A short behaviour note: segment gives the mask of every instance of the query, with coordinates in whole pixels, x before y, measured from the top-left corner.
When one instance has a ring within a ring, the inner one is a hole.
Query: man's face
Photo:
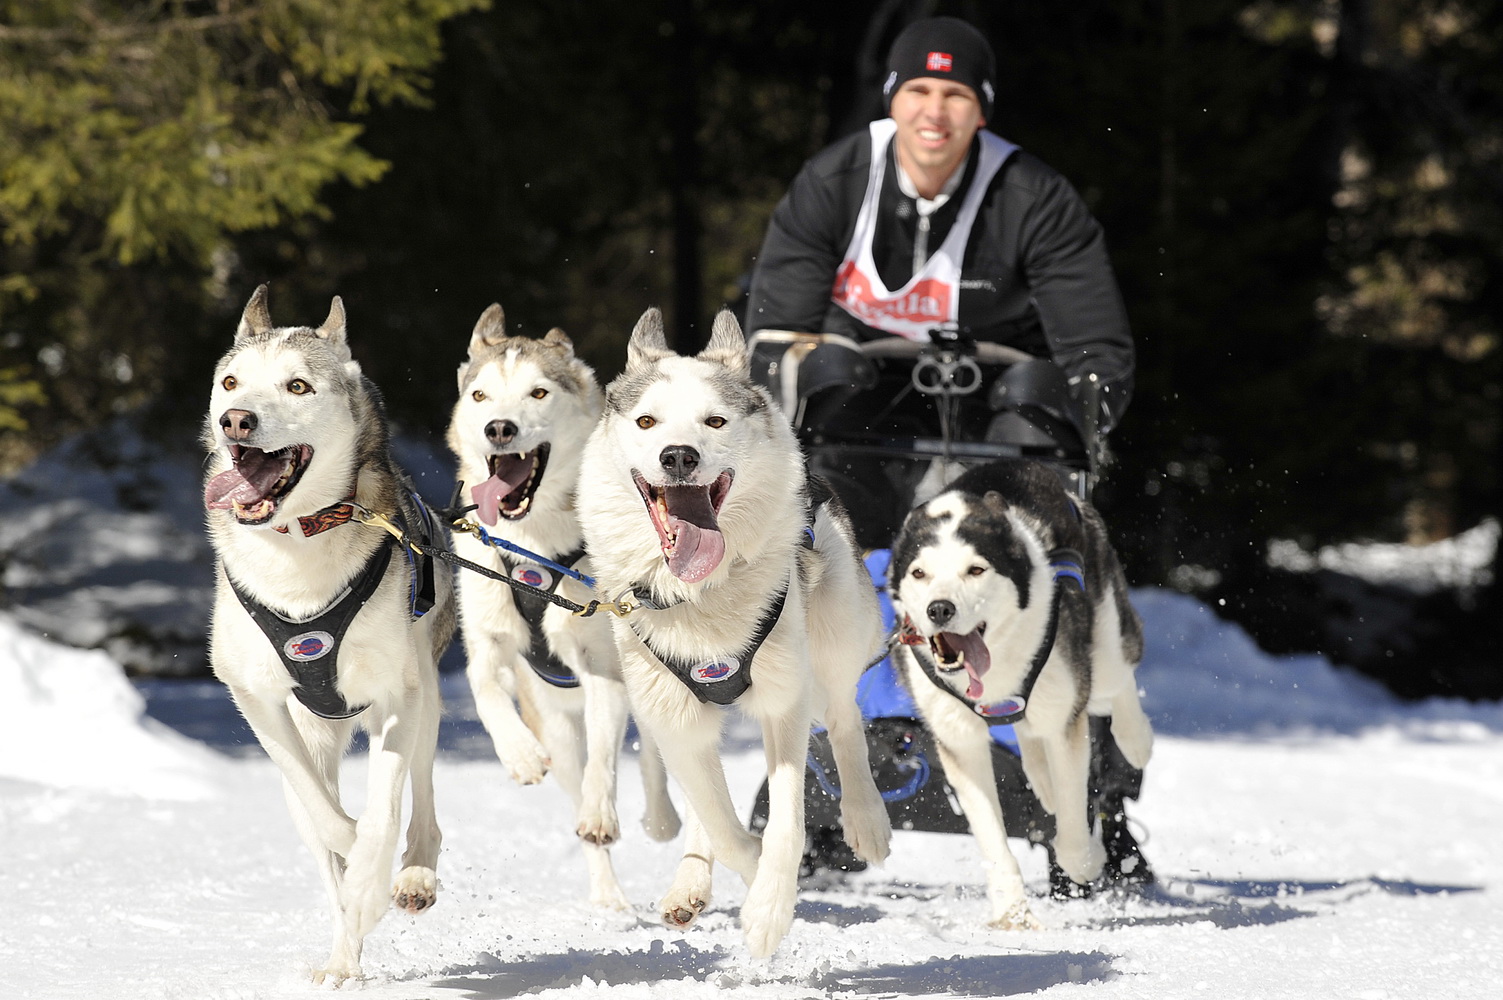
[[[931,198],[935,192],[923,192],[923,180],[936,180],[941,185],[965,159],[974,135],[986,123],[976,94],[969,86],[950,80],[920,76],[904,82],[893,97],[890,106],[890,115],[897,124],[896,150],[900,163],[921,188],[921,192]]]

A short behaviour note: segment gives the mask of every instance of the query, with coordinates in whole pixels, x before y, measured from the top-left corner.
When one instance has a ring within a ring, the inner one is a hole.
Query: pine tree
[[[53,423],[87,421],[95,408],[133,401],[157,388],[143,370],[169,370],[171,338],[163,336],[166,302],[212,297],[233,261],[232,235],[322,215],[321,193],[334,181],[365,185],[381,177],[387,165],[360,146],[360,116],[378,104],[423,102],[430,69],[441,56],[439,26],[449,17],[488,4],[484,0],[0,0],[0,222],[4,235],[0,288],[0,349],[43,360]]]

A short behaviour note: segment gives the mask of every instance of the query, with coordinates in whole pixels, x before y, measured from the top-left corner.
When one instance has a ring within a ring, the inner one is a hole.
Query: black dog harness
[[[322,718],[334,720],[353,718],[368,706],[350,706],[335,686],[338,646],[356,616],[377,589],[389,565],[396,543],[394,539],[379,546],[347,588],[320,612],[303,619],[290,619],[251,596],[225,571],[230,587],[249,615],[266,636],[297,685],[292,692],[304,707]],[[436,587],[432,558],[401,545],[407,557],[410,571],[409,608],[414,621],[434,607]],[[436,522],[420,498],[413,494],[419,516],[419,548],[424,554],[435,544],[446,547],[447,540],[436,528]],[[406,530],[405,518],[398,511],[394,518]]]
[[[525,655],[529,666],[544,681],[558,688],[577,688],[581,681],[572,669],[561,661],[548,647],[543,631],[543,616],[550,603],[542,594],[554,594],[562,580],[563,574],[550,572],[547,568],[530,562],[513,562],[502,556],[501,561],[509,577],[525,584],[541,593],[518,589],[513,592],[513,599],[517,609],[528,626],[532,643]],[[582,547],[555,560],[558,565],[570,569],[585,555]]]
[[[641,633],[633,621],[627,620],[633,631],[648,650],[703,703],[730,705],[742,695],[752,684],[751,665],[754,657],[780,619],[788,591],[786,586],[779,593],[763,615],[748,642],[737,654],[705,661],[693,661],[667,656],[653,646]]]
[[[658,650],[642,635],[635,622],[628,619],[628,624],[646,648],[703,703],[730,705],[752,685],[751,666],[754,657],[780,619],[789,589],[785,587],[767,608],[744,648],[736,655],[705,661],[692,661],[666,656]],[[812,550],[815,546],[814,515],[818,507],[835,496],[825,480],[810,473],[805,459],[805,482],[808,490],[805,513],[806,524],[801,537],[802,547]],[[637,599],[643,607],[661,611],[666,607],[653,597]]]
[[[1024,719],[1028,699],[1052,652],[1057,635],[1061,600],[1069,580],[1081,594],[1086,593],[1081,555],[1073,549],[1057,548],[1047,553],[1056,583],[1052,596],[1044,637],[1017,694],[997,702],[978,703],[948,684],[939,674],[937,667],[924,650],[915,644],[912,653],[923,672],[936,687],[955,698],[976,714],[987,719],[990,725],[1012,724]]]

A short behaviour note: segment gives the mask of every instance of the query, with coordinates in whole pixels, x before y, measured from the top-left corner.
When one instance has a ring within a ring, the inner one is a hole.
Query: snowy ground
[[[394,1000],[607,996],[627,1000],[733,995],[746,998],[1007,996],[1353,1000],[1503,997],[1503,856],[1496,847],[1503,822],[1503,706],[1398,702],[1377,685],[1314,656],[1271,658],[1196,601],[1165,591],[1137,591],[1150,645],[1140,678],[1160,738],[1133,816],[1162,884],[1140,896],[1058,904],[1047,898],[1043,852],[1016,842],[1045,931],[1007,934],[986,929],[982,867],[970,837],[898,832],[887,868],[804,890],[791,933],[771,962],[748,959],[735,922],[744,889],[720,868],[715,903],[687,935],[658,926],[651,906],[670,878],[679,844],[653,844],[631,822],[643,809],[634,755],[624,755],[621,812],[628,829],[615,857],[635,914],[596,913],[583,902],[585,878],[564,796],[552,785],[517,788],[495,760],[460,675],[446,675],[447,714],[436,778],[445,840],[440,905],[417,919],[391,914],[367,941],[365,997]],[[310,995],[306,974],[329,950],[323,894],[282,802],[278,777],[213,681],[127,681],[121,667],[190,673],[201,665],[209,573],[194,451],[145,443],[126,427],[69,443],[0,489],[0,671],[0,846],[13,903],[0,914],[0,997],[48,1000],[269,1000]],[[1489,565],[1499,532],[1494,520],[1448,544],[1423,550],[1369,546],[1311,553],[1275,546],[1270,561],[1308,569],[1338,561],[1343,571],[1466,585]],[[755,731],[734,725],[726,742],[732,791],[747,812],[762,774]],[[450,475],[431,450],[409,442],[404,459],[427,496],[444,499]],[[358,808],[363,760],[357,751],[346,765],[347,794]]]
[[[1496,847],[1503,818],[1503,707],[1441,702],[1401,705],[1375,685],[1311,657],[1269,659],[1198,603],[1165,591],[1138,591],[1151,645],[1141,676],[1160,739],[1135,816],[1162,884],[1139,897],[1058,903],[1047,898],[1043,853],[1016,841],[1045,931],[1015,934],[987,930],[981,863],[970,837],[898,832],[887,868],[803,891],[792,931],[772,961],[748,959],[735,922],[744,888],[722,867],[712,907],[687,935],[657,925],[651,905],[670,877],[679,844],[653,844],[631,823],[615,857],[635,914],[592,911],[565,801],[555,786],[515,787],[491,754],[460,676],[446,677],[448,711],[436,781],[445,838],[440,905],[418,918],[390,914],[366,943],[367,998],[610,997],[627,1000],[733,995],[746,998],[887,997],[1207,998],[1491,998],[1503,995],[1503,857]],[[283,805],[277,776],[213,682],[154,681],[133,687],[107,655],[54,645],[0,615],[0,697],[9,710],[0,734],[0,855],[6,858],[12,903],[0,916],[0,996],[20,998],[259,1000],[310,995],[306,974],[328,951],[324,897]],[[755,733],[737,724],[726,741],[733,793],[748,808],[762,773]],[[642,812],[635,756],[623,757],[623,818]],[[360,754],[346,762],[346,789],[359,804]]]

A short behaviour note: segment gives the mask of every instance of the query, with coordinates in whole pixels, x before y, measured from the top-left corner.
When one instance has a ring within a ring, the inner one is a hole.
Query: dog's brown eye
[[[911,577],[915,579],[923,579],[927,577],[925,571],[920,568],[913,568],[910,573]]]
[[[711,416],[705,421],[706,425],[714,429],[719,429],[724,427],[728,423],[725,418],[718,416]]]
[[[287,387],[288,391],[294,394],[299,395],[309,394],[313,392],[312,386],[305,381],[300,379],[294,379],[288,383]]]
[[[982,575],[986,572],[986,567],[981,565],[972,565],[968,570],[968,575],[974,577]]]
[[[541,387],[536,387],[530,394],[532,398],[540,400],[544,398],[548,395],[548,389]]]
[[[483,402],[486,398],[485,393],[479,390],[472,391],[472,399],[477,402]]]
[[[645,430],[654,427],[656,422],[654,417],[648,415],[642,415],[637,418],[636,423],[638,427]]]
[[[234,376],[230,375],[225,377],[222,382],[222,387],[227,391],[232,391],[238,387],[238,381]]]

